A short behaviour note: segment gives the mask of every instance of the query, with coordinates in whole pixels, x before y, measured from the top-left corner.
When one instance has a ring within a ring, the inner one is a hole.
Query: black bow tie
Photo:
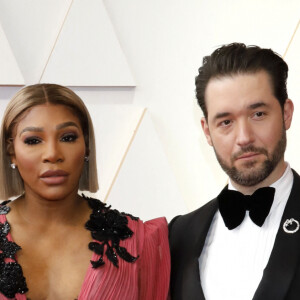
[[[228,190],[228,187],[225,187],[222,191],[217,198],[219,205],[219,209],[222,216],[225,224],[228,229],[231,230],[235,228],[241,224],[245,216],[246,210],[249,210],[249,215],[252,221],[257,225],[261,227],[265,220],[268,215],[272,205],[275,192],[275,188],[270,187],[266,187],[258,189],[251,195],[244,195],[237,191],[232,190]]]

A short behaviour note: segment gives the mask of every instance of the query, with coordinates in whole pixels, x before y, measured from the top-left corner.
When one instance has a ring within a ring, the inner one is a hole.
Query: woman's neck
[[[62,199],[44,199],[25,190],[25,194],[18,199],[14,201],[14,208],[18,216],[19,221],[28,225],[32,225],[40,227],[48,227],[46,228],[61,226],[76,226],[84,220],[86,220],[86,216],[90,210],[85,200],[80,196],[78,195],[77,190]]]

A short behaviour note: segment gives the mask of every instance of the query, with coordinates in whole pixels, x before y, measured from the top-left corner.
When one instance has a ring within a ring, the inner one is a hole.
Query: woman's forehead
[[[15,126],[17,131],[22,127],[27,126],[54,126],[62,123],[71,121],[77,123],[81,128],[81,124],[79,118],[75,112],[72,108],[65,105],[55,104],[51,104],[47,103],[47,104],[36,105],[25,110],[20,116],[16,122]]]

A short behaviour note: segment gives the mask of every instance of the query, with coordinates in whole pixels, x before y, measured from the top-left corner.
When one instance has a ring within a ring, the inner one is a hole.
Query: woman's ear
[[[11,138],[6,141],[6,154],[10,157],[11,163],[16,164],[16,159],[15,155],[13,139]]]
[[[15,155],[14,150],[14,146],[13,139],[11,138],[7,140],[6,143],[6,154],[9,156],[13,156]]]

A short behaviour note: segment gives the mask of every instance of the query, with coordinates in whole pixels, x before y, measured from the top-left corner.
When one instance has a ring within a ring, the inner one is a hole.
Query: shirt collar
[[[289,163],[286,162],[286,168],[284,173],[283,174],[277,181],[270,185],[270,187],[274,187],[276,189],[274,197],[273,205],[271,210],[272,210],[277,207],[278,204],[282,201],[287,201],[288,198],[290,194],[293,182],[293,174],[291,169]],[[231,179],[229,179],[228,185],[228,189],[232,190],[236,190],[236,189],[232,184]]]

